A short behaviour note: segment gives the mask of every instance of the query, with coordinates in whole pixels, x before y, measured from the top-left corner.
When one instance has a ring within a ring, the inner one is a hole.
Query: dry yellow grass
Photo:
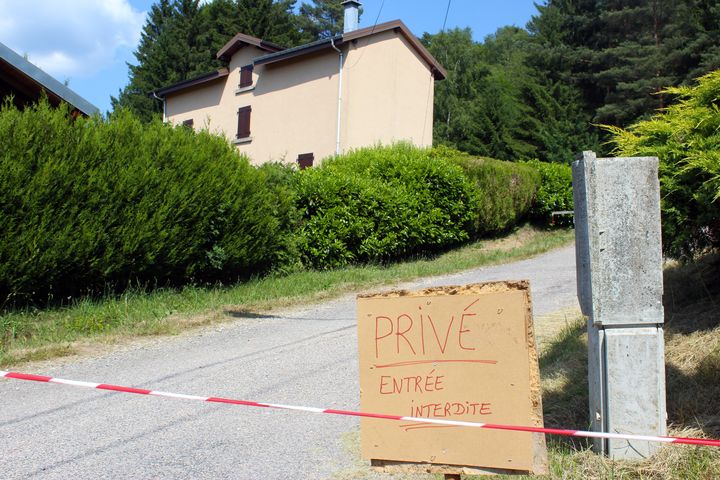
[[[676,436],[720,438],[720,256],[710,255],[695,263],[687,265],[673,264],[666,266],[664,278],[665,294],[664,300],[665,314],[667,392],[669,434]],[[549,439],[552,479],[720,479],[720,448],[665,445],[652,458],[639,462],[613,461],[593,453],[586,441],[554,437]],[[541,346],[541,366],[546,426],[587,429],[587,382],[585,322],[578,316],[547,344]],[[542,318],[536,321],[536,328],[542,329]],[[551,329],[558,327],[550,322]]]
[[[720,256],[708,256],[692,265],[670,265],[665,268],[666,358],[669,434],[675,436],[720,438]],[[588,429],[587,366],[587,340],[585,321],[577,311],[562,311],[536,318],[535,322],[540,354],[545,426],[575,429]],[[720,479],[720,448],[666,445],[652,458],[641,461],[612,461],[591,451],[588,440],[565,437],[547,436],[551,471],[548,479],[611,479],[626,480],[697,479],[701,480]],[[390,479],[439,478],[443,476],[383,476],[373,472],[358,457],[356,468],[344,472],[338,478]],[[357,435],[353,434],[348,443],[351,450],[358,449]]]

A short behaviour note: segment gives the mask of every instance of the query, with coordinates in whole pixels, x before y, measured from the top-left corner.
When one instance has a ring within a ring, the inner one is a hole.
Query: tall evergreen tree
[[[480,43],[473,42],[470,30],[452,30],[435,35],[424,34],[422,41],[449,71],[447,79],[436,84],[435,101],[434,141],[475,154],[510,160],[537,158],[549,161],[568,162],[577,150],[594,146],[595,140],[586,134],[587,121],[578,107],[578,100],[572,89],[564,88],[557,82],[545,78],[530,65],[529,59],[533,52],[533,40],[525,30],[514,27],[503,27]]]
[[[344,8],[342,4],[342,0],[312,0],[312,4],[303,2],[300,7],[300,14],[298,18],[298,26],[303,36],[304,42],[310,42],[319,39],[331,37],[343,32],[344,20]]]
[[[152,7],[142,33],[140,43],[135,53],[138,65],[128,64],[130,75],[130,82],[120,93],[118,97],[111,99],[114,110],[121,108],[129,109],[146,121],[162,113],[162,103],[151,97],[151,91],[194,76],[212,69],[213,58],[208,56],[208,50],[199,40],[202,29],[199,0],[161,0]]]
[[[538,42],[544,46],[544,52],[535,56],[538,66],[546,74],[581,89],[587,113],[592,113],[594,122],[618,125],[626,125],[658,108],[664,107],[668,100],[661,92],[664,87],[686,83],[699,74],[720,67],[718,13],[716,2],[706,0],[548,0],[547,5],[538,7],[539,13],[528,25]]]
[[[693,79],[697,78],[710,71],[720,68],[720,30],[720,4],[715,0],[695,0],[695,7],[692,13],[692,19],[695,23],[697,28],[697,34],[693,51],[699,52],[697,60],[698,66],[696,69],[690,71],[688,76]],[[690,83],[686,81],[685,84]]]
[[[152,6],[142,32],[140,43],[134,54],[138,62],[138,66],[127,64],[130,71],[130,82],[125,88],[121,90],[117,98],[111,96],[111,102],[114,110],[125,108],[130,110],[147,120],[161,112],[161,105],[148,96],[150,91],[158,86],[157,79],[152,79],[150,74],[145,75],[145,70],[151,68],[149,64],[154,64],[155,70],[163,69],[160,60],[162,56],[158,52],[157,46],[161,38],[166,36],[174,15],[174,9],[169,0],[161,0]]]
[[[275,43],[281,46],[288,47],[296,46],[303,42],[303,37],[298,30],[296,17],[294,13],[295,0],[215,0],[206,5],[202,12],[205,25],[206,41],[215,52],[237,33],[242,33]]]

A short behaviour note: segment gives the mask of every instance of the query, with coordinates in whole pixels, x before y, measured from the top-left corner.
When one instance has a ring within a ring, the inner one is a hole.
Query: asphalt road
[[[355,418],[176,400],[21,381],[0,379],[0,479],[47,479],[150,478],[194,479],[305,479],[330,478],[356,461],[342,441],[359,423]],[[143,342],[100,356],[48,365],[35,373],[76,380],[115,384],[204,396],[219,396],[267,402],[355,410],[359,404],[354,294],[341,298],[317,304],[250,316],[237,312],[226,313],[237,318],[231,322],[189,334]],[[576,306],[574,248],[568,247],[524,261],[404,284],[395,287],[410,288],[529,278],[536,316]]]

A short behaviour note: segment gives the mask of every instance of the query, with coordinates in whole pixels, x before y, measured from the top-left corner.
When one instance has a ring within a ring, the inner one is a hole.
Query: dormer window
[[[253,69],[253,65],[251,64],[242,67],[240,71],[240,79],[239,88],[244,88],[252,86],[253,82],[253,76],[252,78]]]

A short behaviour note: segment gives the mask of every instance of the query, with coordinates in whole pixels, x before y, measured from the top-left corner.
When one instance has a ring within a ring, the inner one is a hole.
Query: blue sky
[[[67,81],[72,89],[105,112],[111,109],[110,96],[115,95],[128,83],[127,62],[135,63],[133,52],[137,47],[146,13],[155,1],[147,0],[0,0],[0,41],[20,54],[26,54],[31,61],[61,81]],[[500,27],[507,25],[524,26],[536,12],[533,0],[451,0],[445,28],[471,27],[475,39],[479,41]],[[448,4],[446,0],[363,0],[364,13],[360,22],[360,27],[371,26],[377,18],[378,23],[400,18],[418,37],[425,32],[435,33],[441,29]]]

